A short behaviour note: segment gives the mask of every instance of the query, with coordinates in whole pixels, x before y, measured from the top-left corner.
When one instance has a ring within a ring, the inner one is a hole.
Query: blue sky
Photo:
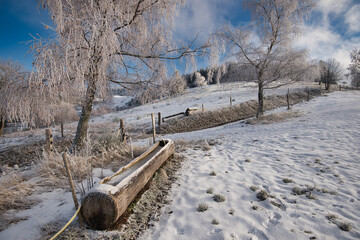
[[[316,7],[311,13],[310,17],[302,27],[304,32],[295,42],[295,46],[308,49],[310,58],[319,59],[326,59],[332,57],[339,61],[345,67],[350,63],[349,52],[354,48],[360,48],[360,0],[319,0]],[[46,37],[51,30],[46,30],[42,24],[43,23],[49,24],[51,22],[49,17],[46,12],[38,8],[37,1],[33,0],[0,0],[0,30],[2,37],[0,37],[0,58],[6,59],[11,58],[23,65],[27,68],[31,69],[32,56],[28,54],[29,48],[25,43],[33,38],[29,34],[35,35],[37,34]],[[206,40],[209,34],[220,26],[229,23],[235,26],[246,23],[250,18],[249,14],[242,9],[241,0],[187,0],[186,6],[182,9],[176,21],[175,35],[187,40],[192,39],[196,34],[200,32],[200,40]]]
[[[30,34],[34,35],[38,34],[45,37],[48,33],[45,29],[42,23],[49,23],[51,19],[49,17],[46,12],[38,8],[38,3],[34,0],[0,0],[0,30],[1,34],[0,41],[0,58],[5,59],[11,59],[19,63],[29,69],[32,67],[32,56],[28,53],[30,45],[25,43],[33,39]]]

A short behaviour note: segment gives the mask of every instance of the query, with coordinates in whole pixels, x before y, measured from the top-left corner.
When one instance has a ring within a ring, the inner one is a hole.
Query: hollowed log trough
[[[157,142],[144,153],[135,159],[112,176],[104,179],[91,190],[82,200],[82,205],[81,212],[82,216],[89,226],[95,229],[101,230],[105,230],[112,226],[126,210],[129,205],[163,163],[172,155],[173,155],[175,150],[174,143],[172,140],[162,140]]]

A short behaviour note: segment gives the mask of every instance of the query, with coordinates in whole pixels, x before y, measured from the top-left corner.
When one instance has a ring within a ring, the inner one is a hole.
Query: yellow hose
[[[51,236],[50,240],[53,240],[63,232],[70,224],[75,218],[79,212],[81,208],[81,204],[78,209],[71,219],[69,220],[65,226],[52,237]]]

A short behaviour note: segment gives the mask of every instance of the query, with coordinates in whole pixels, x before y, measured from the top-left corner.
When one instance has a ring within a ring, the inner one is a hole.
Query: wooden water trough
[[[107,229],[114,224],[125,211],[129,205],[158,169],[170,156],[174,154],[175,148],[173,140],[162,140],[157,142],[144,153],[135,159],[112,176],[104,179],[91,190],[82,200],[81,214],[85,221],[94,229],[103,230]]]

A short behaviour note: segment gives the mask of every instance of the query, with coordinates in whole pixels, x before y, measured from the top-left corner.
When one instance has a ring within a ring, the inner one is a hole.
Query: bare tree
[[[42,82],[45,78],[47,82],[46,87],[54,97],[61,95],[65,98],[67,89],[77,89],[82,98],[82,111],[73,143],[70,150],[83,145],[88,129],[88,124],[95,94],[101,97],[107,92],[106,82],[110,81],[125,86],[135,84],[147,84],[158,77],[165,78],[166,72],[165,63],[169,60],[179,59],[186,56],[193,60],[194,55],[206,53],[207,45],[195,47],[195,40],[189,44],[182,44],[173,40],[171,32],[174,19],[185,0],[124,0],[110,1],[96,0],[90,1],[80,0],[41,0],[42,6],[48,9],[55,26],[56,38],[51,41],[37,40],[33,47],[36,58],[34,64],[38,77],[33,78],[33,82]],[[106,76],[112,72],[117,72],[120,77],[116,80]]]
[[[256,81],[258,85],[258,104],[257,117],[262,116],[264,111],[263,107],[264,88],[275,88],[293,81],[301,80],[304,70],[306,61],[305,58],[306,52],[303,50],[296,50],[291,47],[292,40],[300,33],[300,25],[306,15],[313,5],[312,0],[245,0],[245,6],[251,11],[253,20],[250,25],[242,27],[236,29],[230,26],[223,27],[216,35],[222,39],[236,51],[236,56],[240,62],[248,64],[254,67],[256,75]]]
[[[359,88],[360,86],[360,50],[356,49],[354,49],[350,54],[351,59],[351,63],[349,66],[351,81],[351,85],[357,88]]]
[[[343,74],[343,70],[339,62],[332,58],[325,61],[321,61],[319,62],[320,68],[320,74],[318,82],[326,84],[325,85],[325,89],[329,91],[331,84],[336,84],[342,78]]]

